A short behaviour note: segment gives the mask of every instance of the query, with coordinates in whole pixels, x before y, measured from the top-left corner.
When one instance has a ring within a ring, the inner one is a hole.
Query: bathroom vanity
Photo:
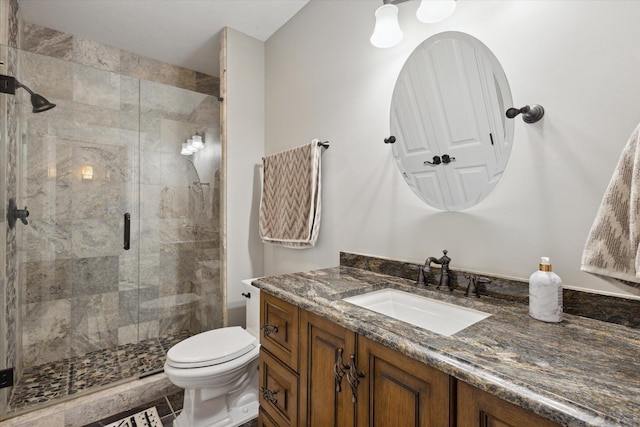
[[[560,324],[548,324],[529,318],[526,305],[490,298],[465,298],[457,291],[453,293],[417,288],[414,281],[343,266],[327,269],[258,279],[252,283],[262,289],[261,295],[260,426],[328,425],[351,426],[387,425],[418,426],[541,426],[636,425],[640,419],[640,365],[636,360],[640,335],[635,329],[570,315]],[[450,336],[438,334],[349,303],[342,299],[385,288],[399,289],[440,301],[489,313],[488,317]]]

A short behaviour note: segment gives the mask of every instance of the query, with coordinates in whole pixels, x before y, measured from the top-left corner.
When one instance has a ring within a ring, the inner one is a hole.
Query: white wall
[[[452,267],[525,279],[538,267],[539,256],[550,256],[555,270],[568,286],[627,296],[640,296],[640,289],[613,284],[579,271],[582,249],[594,216],[622,149],[640,119],[640,33],[637,29],[640,1],[459,1],[456,13],[442,24],[420,24],[415,17],[418,1],[399,4],[404,41],[393,49],[376,49],[368,41],[374,25],[374,12],[382,1],[313,0],[266,43],[266,154],[300,145],[315,137],[331,141],[331,147],[323,156],[323,215],[318,245],[307,251],[265,246],[265,274],[277,274],[338,265],[339,250],[423,263],[427,256],[441,256],[441,249],[448,249]],[[475,207],[458,213],[443,213],[423,204],[406,186],[393,162],[391,148],[382,141],[389,136],[389,108],[395,80],[411,51],[428,36],[447,30],[464,31],[485,43],[501,62],[511,85],[515,106],[538,103],[547,110],[543,121],[529,126],[517,117],[514,146],[506,172],[491,194]]]
[[[257,217],[260,185],[256,165],[260,163],[264,152],[264,123],[265,89],[264,74],[265,64],[264,43],[240,32],[227,27],[227,47],[226,93],[225,98],[227,117],[226,174],[226,198],[227,286],[228,326],[245,325],[244,308],[245,304],[241,280],[263,275],[263,245],[258,236]]]

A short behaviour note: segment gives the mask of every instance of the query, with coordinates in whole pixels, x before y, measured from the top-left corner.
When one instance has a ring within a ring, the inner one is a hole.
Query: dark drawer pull
[[[351,362],[348,367],[347,380],[352,390],[352,401],[354,404],[357,403],[357,389],[360,382],[360,379],[365,377],[365,373],[361,371],[358,371],[355,360],[356,358],[354,354],[350,355]]]
[[[268,336],[269,335],[273,333],[278,333],[278,325],[266,324],[262,326],[261,327],[260,329],[264,330],[264,334]]]
[[[268,389],[264,387],[260,387],[260,390],[262,393],[263,398],[268,402],[269,402],[275,405],[277,404],[277,400],[274,396],[278,394],[277,390],[273,391]]]
[[[336,386],[336,392],[341,392],[342,388],[341,387],[341,382],[348,369],[348,366],[344,365],[343,360],[343,348],[336,348],[336,360],[334,366],[334,374]]]

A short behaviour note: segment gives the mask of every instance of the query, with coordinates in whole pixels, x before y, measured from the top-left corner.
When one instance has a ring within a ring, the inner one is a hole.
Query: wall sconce
[[[92,180],[93,178],[93,167],[91,166],[82,166],[82,170],[81,171],[83,180]]]
[[[398,20],[398,7],[395,5],[410,0],[383,0],[383,5],[376,10],[375,14],[376,18],[376,22],[373,33],[369,40],[374,47],[384,48],[392,47],[400,43],[403,37]],[[421,0],[421,3],[415,15],[419,21],[426,23],[434,23],[439,22],[447,18],[455,11],[456,5],[456,0]]]
[[[204,148],[204,144],[201,136],[196,134],[190,138],[184,143],[183,142],[180,154],[185,155],[191,155],[196,152]]]

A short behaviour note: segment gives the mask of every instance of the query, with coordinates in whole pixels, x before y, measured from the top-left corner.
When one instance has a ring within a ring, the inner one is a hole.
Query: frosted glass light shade
[[[194,150],[193,149],[188,142],[184,142],[186,143],[182,143],[182,147],[181,152],[180,154],[185,155],[189,155],[193,154]]]
[[[451,15],[455,10],[457,2],[454,0],[422,0],[416,14],[418,20],[424,23],[434,23],[442,21]]]
[[[193,148],[197,151],[203,148],[204,148],[204,143],[203,145],[202,137],[199,135],[194,135],[192,138],[192,144]]]
[[[398,7],[392,4],[385,4],[377,9],[375,13],[376,21],[373,34],[370,38],[370,41],[373,46],[380,48],[386,48],[395,46],[402,40],[403,34],[400,28],[398,20]]]

